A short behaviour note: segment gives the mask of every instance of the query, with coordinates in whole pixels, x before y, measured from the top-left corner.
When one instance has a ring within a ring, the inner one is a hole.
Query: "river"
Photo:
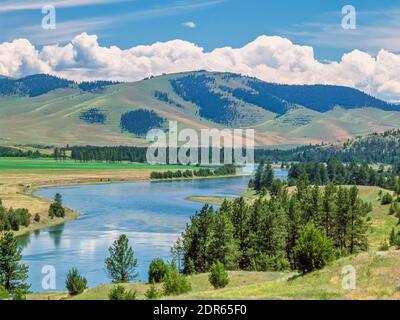
[[[77,267],[81,274],[87,278],[89,287],[111,282],[105,271],[104,260],[108,253],[108,248],[119,235],[127,234],[139,264],[138,270],[139,274],[138,280],[147,281],[147,270],[152,259],[159,257],[170,260],[170,248],[184,229],[191,216],[204,205],[184,199],[190,196],[205,196],[238,197],[245,191],[250,177],[243,177],[232,178],[176,181],[168,182],[145,182],[51,187],[38,190],[35,194],[42,197],[52,199],[56,193],[62,193],[64,205],[80,212],[80,218],[60,226],[47,228],[19,238],[19,242],[23,247],[23,262],[29,266],[29,281],[32,285],[31,290],[35,292],[47,291],[42,287],[42,267],[53,266],[56,272],[56,288],[50,291],[65,291],[65,277],[68,270],[73,267]],[[288,172],[276,169],[275,176],[279,178],[285,178]]]

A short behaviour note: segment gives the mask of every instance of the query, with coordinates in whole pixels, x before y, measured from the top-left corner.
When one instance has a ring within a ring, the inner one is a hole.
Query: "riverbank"
[[[34,195],[34,192],[41,188],[56,186],[62,186],[92,184],[126,183],[131,182],[150,181],[154,182],[184,180],[233,178],[241,175],[201,177],[194,177],[185,179],[179,178],[174,179],[150,180],[150,174],[154,171],[160,171],[189,169],[193,169],[196,167],[188,166],[154,165],[129,163],[114,164],[102,163],[82,163],[71,161],[57,161],[49,159],[40,159],[0,158],[0,199],[2,199],[3,205],[8,208],[24,208],[28,209],[33,218],[36,214],[40,214],[40,223],[32,221],[29,227],[23,227],[18,231],[14,233],[19,236],[27,234],[45,228],[60,225],[79,217],[79,212],[68,208],[64,218],[56,218],[52,219],[48,217],[48,209],[51,203],[50,200]]]
[[[21,229],[14,233],[19,236],[41,229],[66,223],[79,217],[79,213],[77,211],[67,208],[66,217],[52,219],[48,217],[48,211],[51,201],[34,195],[35,191],[41,188],[55,186],[108,183],[119,182],[144,181],[149,179],[151,170],[120,170],[88,172],[55,170],[51,172],[47,171],[17,171],[2,170],[0,173],[0,197],[5,207],[20,208],[27,208],[33,217],[37,212],[40,216],[40,223],[32,221],[29,227]]]

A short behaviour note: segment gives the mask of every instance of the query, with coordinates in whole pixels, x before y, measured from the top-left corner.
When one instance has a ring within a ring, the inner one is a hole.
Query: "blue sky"
[[[0,7],[0,42],[9,41],[18,38],[26,38],[38,46],[58,43],[63,44],[82,32],[98,35],[99,43],[103,46],[115,45],[124,49],[143,44],[147,45],[159,41],[178,39],[190,41],[202,47],[207,51],[224,46],[241,47],[262,34],[277,35],[288,38],[295,43],[314,47],[316,59],[322,60],[338,60],[346,52],[359,49],[375,55],[381,48],[394,52],[400,52],[400,4],[396,7],[393,1],[385,0],[378,1],[366,0],[329,1],[313,0],[294,1],[290,0],[269,1],[265,0],[189,0],[185,1],[165,0],[60,0],[55,1],[25,0],[14,1],[2,0]],[[57,10],[57,29],[53,31],[45,31],[40,28],[42,18],[41,7],[42,3],[54,3]],[[344,30],[341,26],[341,8],[349,3],[357,9],[357,30]]]

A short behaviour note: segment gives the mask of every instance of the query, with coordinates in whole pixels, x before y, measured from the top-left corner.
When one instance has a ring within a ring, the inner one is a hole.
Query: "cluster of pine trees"
[[[323,257],[330,259],[343,255],[365,250],[368,246],[366,233],[369,227],[368,213],[372,210],[371,204],[363,202],[358,196],[358,189],[354,187],[350,188],[340,187],[330,184],[323,188],[312,186],[305,180],[299,180],[296,192],[289,193],[287,188],[281,188],[269,198],[261,197],[253,203],[247,202],[242,198],[231,201],[225,201],[219,209],[215,210],[207,205],[194,215],[182,236],[182,244],[184,267],[186,273],[206,272],[217,261],[222,262],[229,270],[248,270],[265,271],[295,269],[299,269],[301,255],[296,254],[302,250],[297,246],[299,238],[303,238],[302,246],[308,234],[316,234],[315,238],[326,244],[326,248],[332,247],[332,251],[326,251]]]
[[[92,108],[81,112],[80,115],[80,119],[88,123],[95,124],[105,124],[107,120],[107,114],[97,108]]]
[[[262,160],[256,171],[254,178],[249,181],[249,188],[253,189],[259,193],[260,192],[264,190],[270,190],[275,180],[273,170],[271,165],[269,162],[266,166]]]
[[[165,119],[159,116],[156,112],[143,109],[137,109],[139,110],[130,111],[125,113],[121,115],[120,124],[121,129],[130,133],[140,136],[145,136],[149,130],[158,128],[162,128],[165,122]]]
[[[71,152],[71,159],[82,162],[96,161],[101,162],[112,162],[112,163],[125,161],[132,162],[137,162],[144,163],[146,159],[147,148],[142,147],[138,147],[118,146],[113,147],[79,146],[68,147],[64,148]]]
[[[400,182],[397,171],[397,167],[385,169],[382,165],[378,170],[376,170],[366,164],[356,164],[354,161],[347,165],[334,158],[329,160],[326,165],[322,163],[314,162],[305,162],[296,164],[292,164],[288,175],[289,185],[295,185],[297,180],[305,175],[312,184],[320,185],[324,185],[329,182],[339,185],[360,185],[377,186],[391,190],[395,190],[400,187]]]
[[[28,227],[31,221],[31,215],[27,209],[14,209],[12,208],[8,209],[3,206],[0,198],[0,231],[8,231],[12,230],[17,232],[21,226]]]

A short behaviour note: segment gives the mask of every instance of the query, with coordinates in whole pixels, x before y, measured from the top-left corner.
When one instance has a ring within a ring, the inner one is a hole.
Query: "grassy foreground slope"
[[[391,251],[379,251],[380,244],[389,236],[390,231],[397,223],[397,219],[388,215],[389,206],[380,204],[378,193],[382,189],[375,187],[367,187],[359,186],[360,196],[364,201],[370,201],[373,205],[373,210],[370,215],[371,219],[371,229],[368,235],[370,246],[369,251],[334,261],[322,270],[311,273],[305,276],[299,276],[290,272],[230,272],[230,283],[226,288],[215,291],[209,283],[207,274],[202,274],[189,277],[192,288],[191,293],[181,296],[163,297],[169,299],[236,299],[240,300],[257,299],[388,299],[400,299],[400,273],[398,272],[400,263],[400,251],[395,251],[392,247]],[[107,300],[109,291],[113,285],[108,284],[88,289],[84,293],[73,298],[77,300]],[[356,271],[356,290],[343,290],[342,283],[344,278],[343,267],[352,266]],[[139,299],[145,299],[145,293],[151,286],[143,283],[132,283],[123,285],[130,290],[137,290]],[[49,294],[42,293],[30,295],[28,299],[70,299],[67,293],[55,293]],[[159,285],[160,290],[163,285]]]

